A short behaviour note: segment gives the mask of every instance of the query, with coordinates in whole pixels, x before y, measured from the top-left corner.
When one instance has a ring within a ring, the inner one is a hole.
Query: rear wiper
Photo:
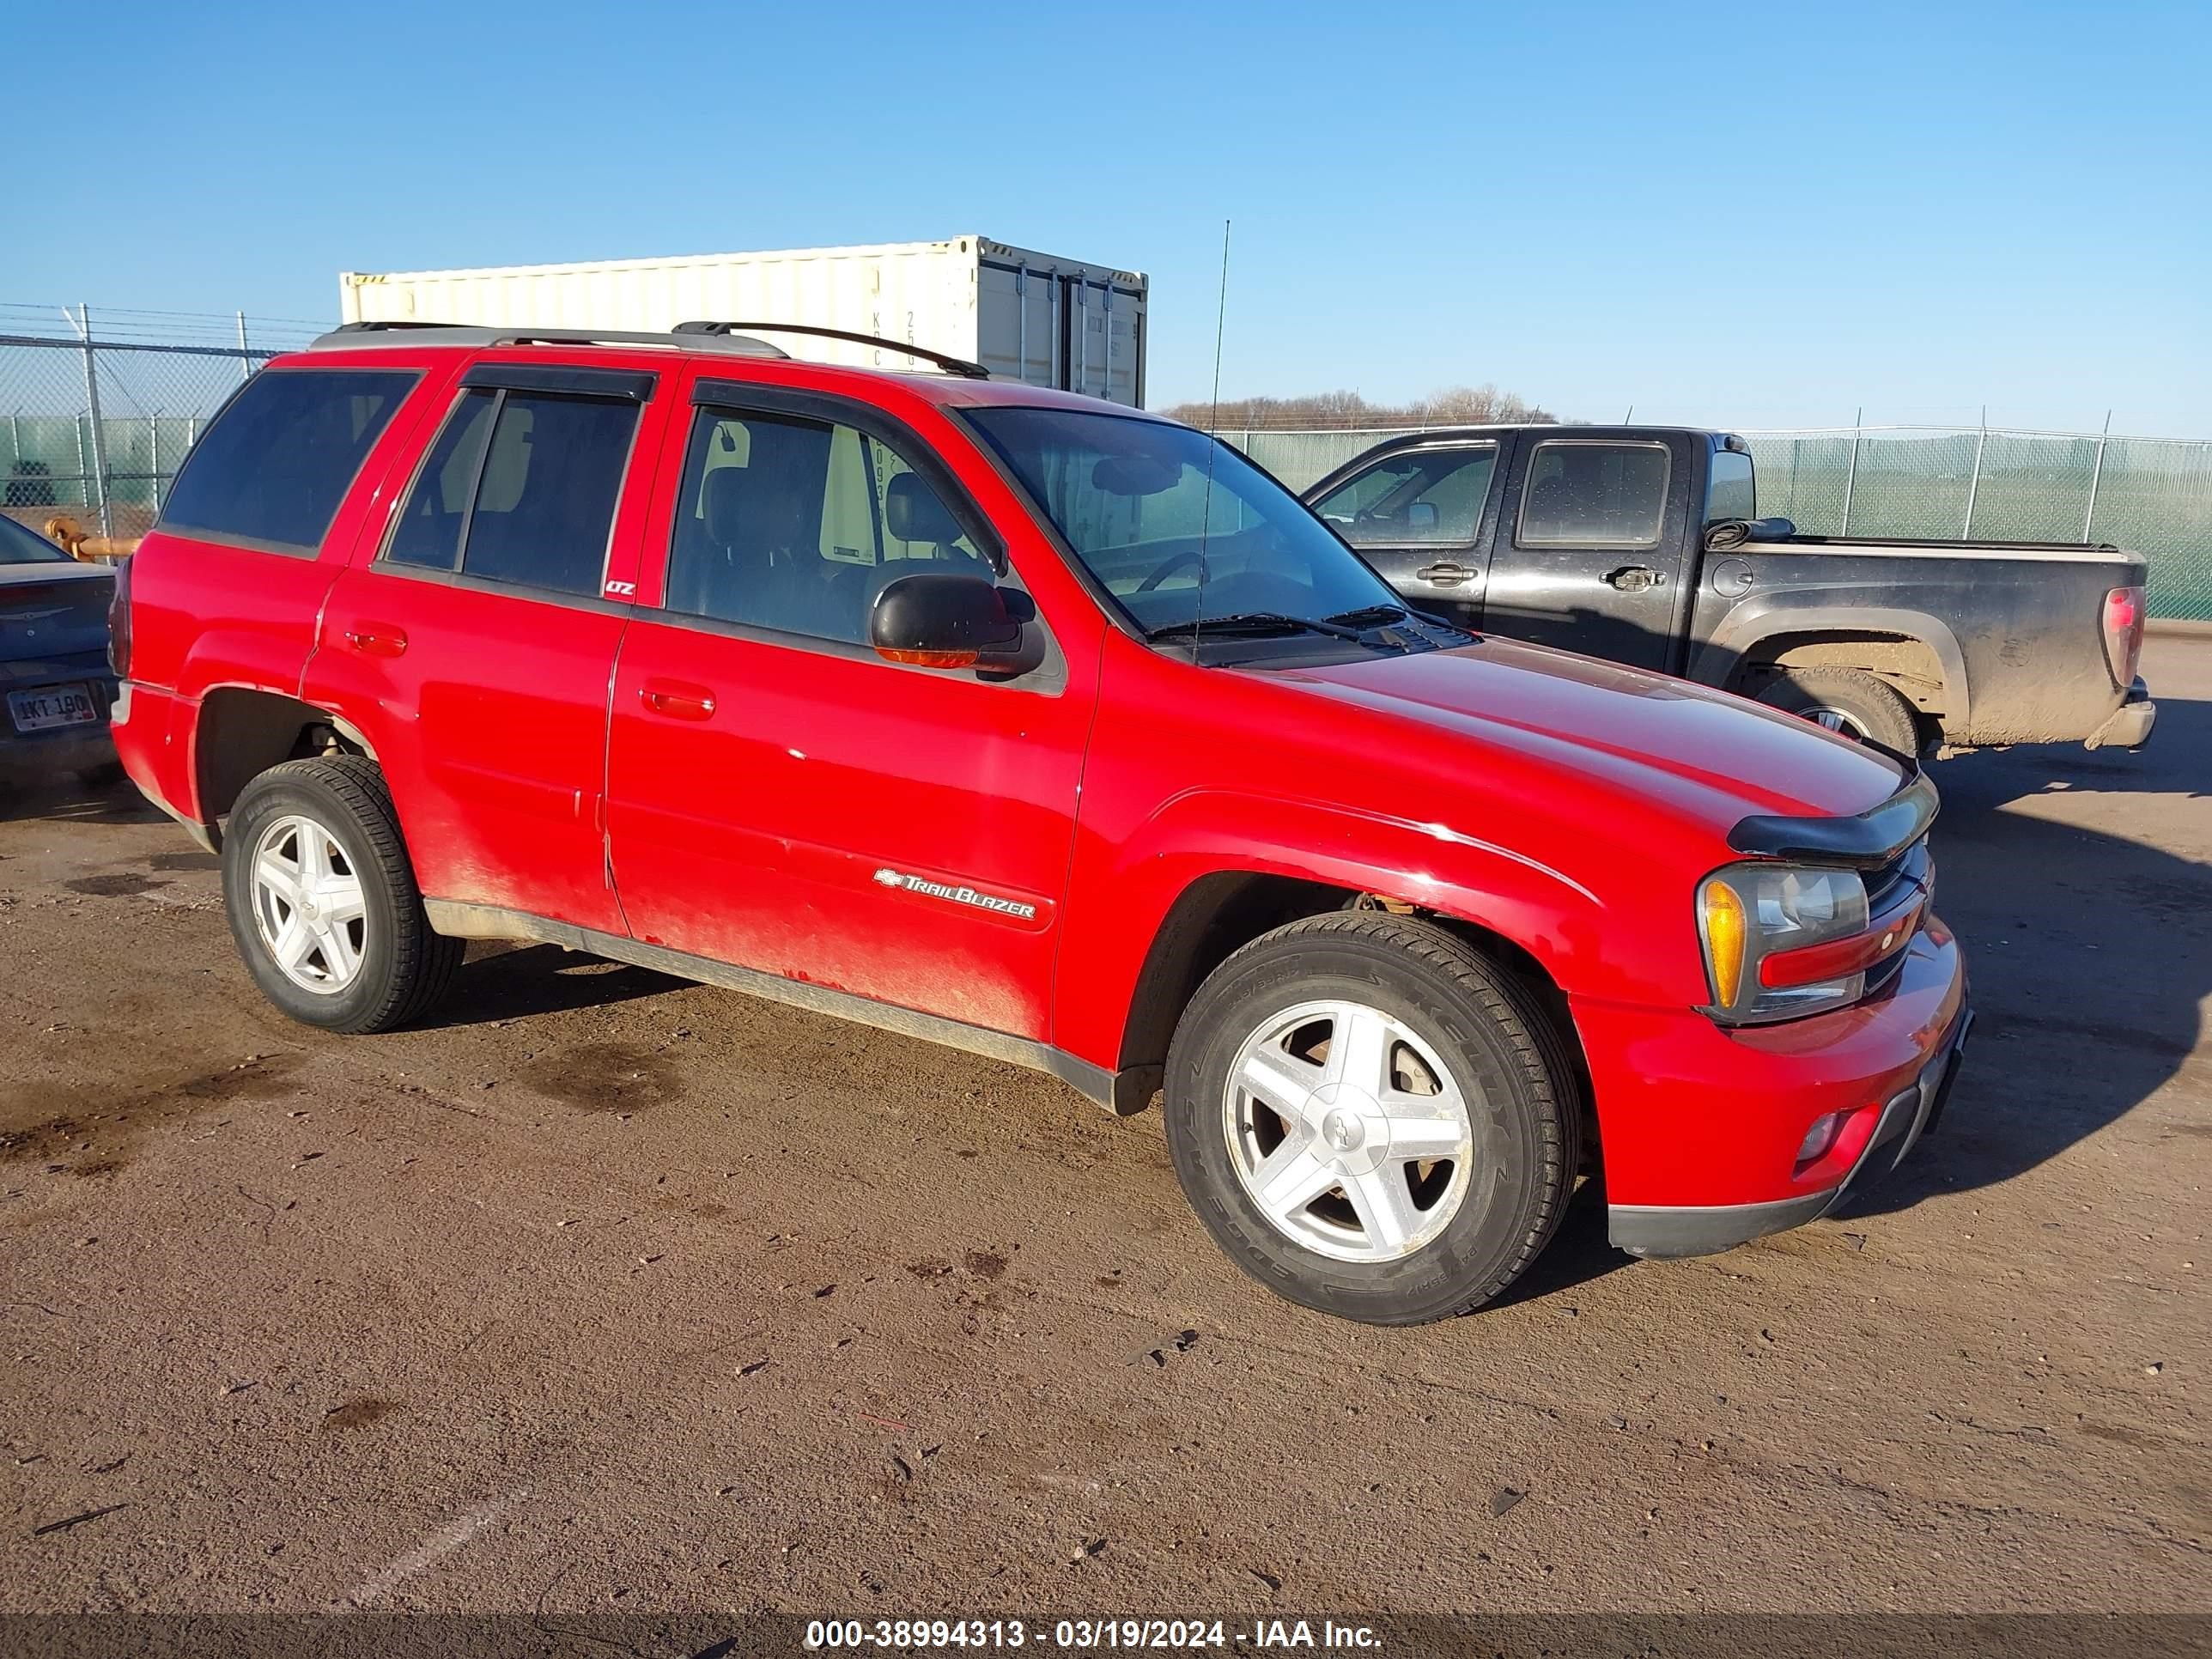
[[[1364,638],[1360,630],[1334,622],[1298,617],[1282,613],[1258,611],[1203,617],[1147,629],[1144,637],[1148,641],[1218,632],[1252,635],[1259,634],[1309,631],[1358,641]]]

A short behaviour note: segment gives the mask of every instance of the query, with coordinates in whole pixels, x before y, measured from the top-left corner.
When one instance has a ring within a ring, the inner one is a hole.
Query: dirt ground
[[[129,791],[0,806],[0,1610],[781,1608],[817,1613],[1536,1609],[2212,1609],[2206,1179],[2212,1143],[2212,641],[2157,641],[2147,658],[2162,726],[2142,756],[2029,750],[1943,763],[1938,902],[1968,945],[1981,1024],[1942,1131],[1855,1212],[1709,1261],[1640,1264],[1610,1252],[1587,1194],[1533,1279],[1508,1304],[1425,1330],[1381,1333],[1273,1301],[1216,1254],[1176,1188],[1156,1116],[1118,1124],[1047,1079],[545,947],[479,951],[434,1028],[374,1039],[333,1039],[285,1022],[250,987],[226,931],[213,864]]]

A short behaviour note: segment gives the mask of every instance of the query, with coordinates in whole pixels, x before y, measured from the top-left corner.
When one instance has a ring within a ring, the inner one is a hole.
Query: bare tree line
[[[1190,424],[1231,429],[1318,429],[1507,422],[1549,423],[1558,420],[1552,413],[1486,383],[1480,386],[1452,387],[1402,405],[1370,403],[1356,392],[1339,391],[1283,398],[1257,397],[1222,402],[1217,411],[1208,402],[1188,402],[1164,410],[1168,416]]]

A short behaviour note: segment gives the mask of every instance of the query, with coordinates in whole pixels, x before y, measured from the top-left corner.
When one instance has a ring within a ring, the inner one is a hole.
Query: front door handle
[[[692,720],[705,720],[712,717],[717,702],[711,689],[690,683],[672,680],[650,679],[641,687],[640,697],[648,709],[665,717]]]
[[[351,647],[365,654],[389,658],[398,658],[404,653],[408,646],[407,635],[403,629],[391,624],[363,620],[345,632],[344,638]]]
[[[1454,562],[1444,561],[1418,569],[1414,574],[1418,580],[1441,586],[1454,586],[1471,580],[1477,574],[1474,570]]]
[[[1604,579],[1608,585],[1619,591],[1626,592],[1640,592],[1649,591],[1660,586],[1663,580],[1659,571],[1648,567],[1632,565],[1619,568],[1608,574]]]

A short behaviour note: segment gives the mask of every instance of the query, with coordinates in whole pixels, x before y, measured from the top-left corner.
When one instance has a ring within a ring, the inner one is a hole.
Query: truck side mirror
[[[1020,645],[1023,630],[998,586],[980,577],[963,574],[921,573],[894,579],[879,592],[869,616],[869,641],[878,654],[890,661],[948,669],[972,668],[989,656],[1002,655]]]

